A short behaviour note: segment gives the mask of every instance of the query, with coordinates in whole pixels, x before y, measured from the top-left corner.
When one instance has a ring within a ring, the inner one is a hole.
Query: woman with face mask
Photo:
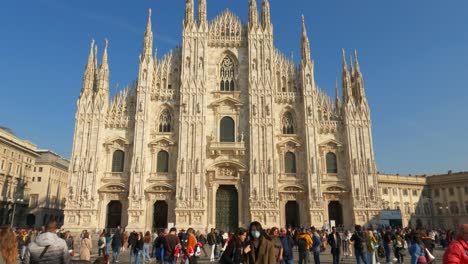
[[[245,258],[245,263],[250,264],[267,264],[276,263],[275,253],[274,246],[272,242],[270,237],[266,235],[260,223],[255,221],[250,224],[249,231],[249,236],[250,240],[248,245],[244,248]]]

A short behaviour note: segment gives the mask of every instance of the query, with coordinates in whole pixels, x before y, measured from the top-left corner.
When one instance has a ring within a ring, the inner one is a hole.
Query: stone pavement
[[[327,264],[332,262],[332,256],[329,249],[325,250],[327,251],[321,253],[321,263]],[[432,264],[438,263],[442,263],[442,258],[444,251],[438,247],[435,251],[435,255],[436,259]],[[127,250],[126,252],[122,253],[119,259],[119,263],[125,264],[129,263],[129,254]],[[354,257],[346,257],[342,256],[341,263],[357,263]],[[197,263],[210,263],[209,257],[205,257],[203,251]],[[92,254],[92,262],[98,257],[97,250],[97,244],[94,240],[93,246],[94,246]],[[79,260],[79,248],[75,245],[76,255],[71,259],[75,260]],[[297,248],[294,248],[294,262],[298,264],[298,259]],[[405,263],[410,263],[410,257],[408,254],[405,258]],[[156,263],[156,261],[153,257],[150,262],[145,263]],[[313,258],[309,260],[309,263],[314,263]],[[209,246],[205,249],[209,254]],[[385,264],[385,261],[382,259],[380,263]],[[144,263],[140,261],[140,263]]]

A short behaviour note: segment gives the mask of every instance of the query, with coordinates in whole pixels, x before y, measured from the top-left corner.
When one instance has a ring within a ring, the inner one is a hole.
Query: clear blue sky
[[[351,1],[335,0],[270,0],[276,46],[286,54],[293,52],[296,62],[300,53],[300,15],[305,15],[313,58],[316,63],[315,77],[319,86],[333,96],[335,78],[340,76],[342,47],[349,51],[357,47],[365,81],[366,91],[371,107],[374,147],[378,168],[380,172],[408,174],[443,173],[450,169],[456,171],[468,169],[468,0],[398,0],[386,1],[364,0]],[[101,49],[106,36],[109,40],[109,57],[112,88],[117,82],[122,87],[136,78],[148,7],[153,9],[154,42],[160,57],[180,42],[185,0],[144,0],[134,1],[112,0],[27,0],[23,1],[3,1],[0,10],[0,90],[0,125],[10,127],[19,136],[35,143],[41,148],[48,148],[66,157],[71,153],[76,103],[81,87],[82,76],[91,38],[95,38]],[[208,0],[208,18],[212,18],[228,7],[246,21],[248,10],[248,0]]]

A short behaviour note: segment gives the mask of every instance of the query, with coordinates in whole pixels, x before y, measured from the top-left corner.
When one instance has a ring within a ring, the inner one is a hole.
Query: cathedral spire
[[[343,102],[346,103],[352,98],[351,81],[350,75],[346,61],[346,56],[345,51],[346,50],[342,49],[342,80],[343,98]]]
[[[263,0],[262,7],[262,27],[265,29],[271,29],[271,17],[269,0]]]
[[[98,90],[101,90],[108,91],[109,87],[109,75],[108,56],[108,51],[107,53],[108,45],[108,41],[109,40],[105,39],[105,45],[102,58],[101,64],[99,69],[98,80]]]
[[[83,83],[81,93],[85,91],[92,91],[94,87],[95,77],[96,72],[95,57],[95,53],[94,55],[95,49],[95,44],[94,39],[92,39],[90,47],[90,49],[88,57],[87,64],[86,63],[83,79]]]
[[[153,41],[152,25],[151,21],[152,11],[153,10],[149,9],[148,14],[148,19],[146,28],[144,36],[144,41],[143,45],[142,58],[152,57]]]
[[[339,109],[339,94],[338,83],[338,79],[336,79],[335,84],[335,99],[336,109]]]
[[[206,0],[199,0],[198,7],[198,21],[200,26],[207,26],[207,7]]]
[[[361,71],[358,59],[357,51],[355,48],[354,52],[354,56],[355,64],[354,62],[355,71],[355,75],[356,89],[357,97],[362,101],[365,97],[365,93],[363,77]]]
[[[192,25],[194,21],[194,1],[192,0],[186,0],[185,15],[185,21],[184,19],[185,26]]]
[[[257,0],[249,0],[249,21],[248,25],[250,29],[256,28],[258,25],[258,17]]]
[[[304,16],[302,14],[302,32],[301,51],[301,59],[306,62],[309,61],[310,61],[311,56],[310,55],[310,43],[307,34],[307,30],[306,28]]]

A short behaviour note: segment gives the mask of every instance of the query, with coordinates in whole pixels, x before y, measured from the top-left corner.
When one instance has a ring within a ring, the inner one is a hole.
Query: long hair
[[[0,252],[4,259],[7,264],[15,264],[18,253],[18,245],[15,233],[13,231],[10,227],[11,226],[4,226],[0,227]]]

